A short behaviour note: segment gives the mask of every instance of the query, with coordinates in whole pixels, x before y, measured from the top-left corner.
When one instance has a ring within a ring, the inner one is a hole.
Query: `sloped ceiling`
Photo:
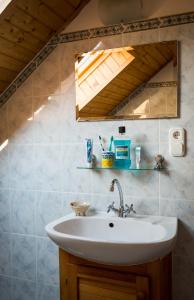
[[[3,11],[0,16],[0,95],[5,90],[21,71],[33,58],[55,33],[59,32],[67,26],[77,15],[81,10],[90,0],[12,0],[10,4]]]
[[[133,46],[132,50],[127,51],[134,57],[133,61],[132,59],[118,75],[116,72],[114,78],[109,81],[103,83],[103,88],[98,91],[95,96],[90,99],[79,111],[79,117],[87,118],[88,117],[100,117],[110,115],[113,110],[121,104],[124,99],[130,95],[139,87],[140,87],[151,79],[155,75],[166,65],[172,60],[173,60],[176,65],[177,51],[177,46],[176,41],[167,41],[169,42],[158,43],[154,43],[145,45]],[[96,75],[95,79],[94,84],[97,85],[96,80],[97,82],[98,77]],[[106,61],[106,67],[109,67],[108,63]],[[82,92],[84,92],[84,88],[82,86]],[[113,70],[113,65],[110,69]],[[104,79],[104,72],[103,77]]]

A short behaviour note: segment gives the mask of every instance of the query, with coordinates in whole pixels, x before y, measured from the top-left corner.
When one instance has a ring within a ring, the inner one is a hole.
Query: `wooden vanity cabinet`
[[[61,249],[59,250],[60,264],[60,290],[61,300],[171,300],[171,254],[162,259],[146,264],[135,266],[120,266],[110,266],[94,263],[78,258],[67,253]]]

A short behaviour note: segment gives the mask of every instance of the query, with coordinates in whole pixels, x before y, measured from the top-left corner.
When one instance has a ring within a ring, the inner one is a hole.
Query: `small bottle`
[[[140,169],[141,163],[141,146],[136,146],[135,149],[135,153],[136,165],[136,169]]]
[[[125,134],[125,126],[122,126],[118,128],[119,136],[114,138],[114,143],[115,161],[115,167],[118,168],[125,169],[129,169],[131,165],[130,153],[130,149],[131,141]]]

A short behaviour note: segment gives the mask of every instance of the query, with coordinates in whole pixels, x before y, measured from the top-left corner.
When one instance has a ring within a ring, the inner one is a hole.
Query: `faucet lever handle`
[[[136,214],[136,211],[134,210],[134,206],[132,203],[129,207],[126,203],[125,205],[126,209],[125,214],[126,212],[126,215],[130,214],[131,212],[135,214]]]
[[[113,201],[109,206],[108,204],[107,213],[109,213],[111,209],[114,209],[114,206],[115,202]]]

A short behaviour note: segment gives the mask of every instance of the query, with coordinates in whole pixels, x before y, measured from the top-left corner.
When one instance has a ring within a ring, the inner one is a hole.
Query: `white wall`
[[[152,18],[181,13],[183,12],[194,11],[194,0],[143,0],[143,4],[142,15],[144,15],[148,18]],[[82,11],[64,31],[64,32],[68,32],[81,30],[91,28],[99,27],[104,25],[100,19],[98,13],[98,0],[91,0],[89,3]]]

